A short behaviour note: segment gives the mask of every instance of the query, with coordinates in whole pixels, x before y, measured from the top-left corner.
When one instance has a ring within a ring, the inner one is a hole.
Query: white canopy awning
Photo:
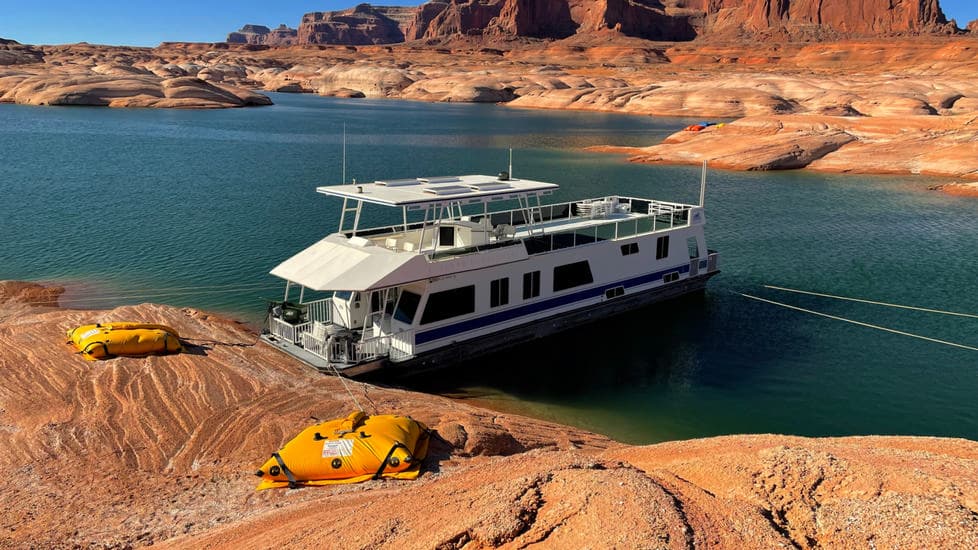
[[[426,277],[425,257],[415,253],[400,252],[369,244],[362,246],[352,243],[344,235],[334,234],[323,239],[280,264],[269,273],[273,275],[317,291],[340,290],[363,291],[400,285]],[[404,270],[406,264],[417,264]]]

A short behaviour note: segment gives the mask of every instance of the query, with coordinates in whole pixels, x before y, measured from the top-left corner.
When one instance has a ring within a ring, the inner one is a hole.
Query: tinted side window
[[[593,278],[588,261],[583,261],[556,267],[554,269],[553,291],[556,292],[583,285],[593,283]]]
[[[432,323],[471,313],[475,311],[475,285],[468,286],[434,293],[430,295],[421,318],[421,325]]]
[[[523,299],[526,300],[539,296],[540,292],[540,271],[534,271],[536,272],[525,273],[523,277]]]
[[[664,258],[668,256],[669,248],[669,235],[657,238],[657,244],[656,259],[660,259]]]
[[[496,307],[508,304],[509,300],[509,278],[504,278],[491,281],[490,286],[490,307]]]

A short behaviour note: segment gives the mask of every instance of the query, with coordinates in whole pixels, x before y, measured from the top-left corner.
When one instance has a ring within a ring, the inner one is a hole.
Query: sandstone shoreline
[[[477,548],[538,546],[548,548],[596,546],[686,548],[800,547],[975,547],[978,540],[978,442],[922,437],[864,437],[813,439],[772,435],[732,436],[633,448],[585,431],[523,417],[486,411],[446,398],[355,383],[352,391],[366,409],[413,415],[439,432],[422,476],[417,482],[376,481],[354,486],[255,493],[252,471],[269,453],[310,422],[347,414],[353,405],[338,379],[321,375],[256,340],[255,334],[239,323],[200,311],[148,304],[98,311],[63,310],[30,304],[47,303],[58,292],[28,283],[0,282],[0,463],[8,473],[0,483],[0,503],[5,511],[0,544],[6,548],[98,546],[229,547]],[[187,354],[86,363],[62,343],[65,329],[81,323],[113,319],[164,322],[177,328],[190,344]]]

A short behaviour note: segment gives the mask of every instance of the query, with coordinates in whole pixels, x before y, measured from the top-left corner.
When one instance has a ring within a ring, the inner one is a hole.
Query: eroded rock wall
[[[368,4],[361,4],[347,10],[328,12],[318,12],[308,13],[303,16],[298,29],[298,40],[300,44],[338,44],[355,45],[388,44],[404,42],[408,23],[412,21],[416,7],[392,7],[372,6]]]

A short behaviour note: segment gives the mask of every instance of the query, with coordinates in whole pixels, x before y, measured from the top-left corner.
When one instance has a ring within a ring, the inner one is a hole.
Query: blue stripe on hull
[[[422,332],[416,333],[415,344],[419,345],[469,331],[504,322],[600,296],[610,289],[623,286],[627,289],[633,287],[640,286],[662,278],[665,274],[673,272],[688,273],[690,268],[688,263],[680,266],[597,287],[590,288],[580,291],[528,304],[522,306]]]

